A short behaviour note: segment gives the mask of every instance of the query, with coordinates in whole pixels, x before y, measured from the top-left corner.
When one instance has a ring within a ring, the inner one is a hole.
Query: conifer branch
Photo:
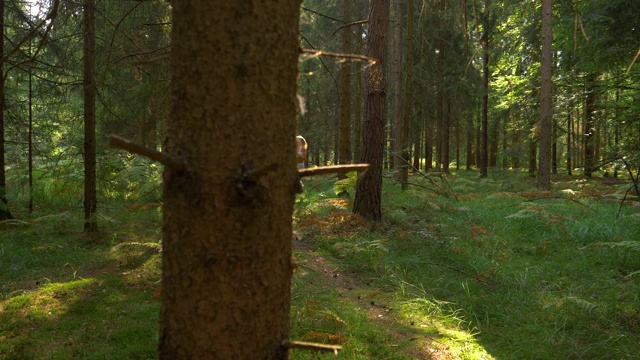
[[[161,163],[166,166],[168,166],[178,171],[183,171],[186,167],[184,162],[174,157],[162,152],[160,152],[132,142],[129,140],[116,135],[109,135],[109,145],[114,148],[117,148],[128,151],[130,153],[140,155]]]

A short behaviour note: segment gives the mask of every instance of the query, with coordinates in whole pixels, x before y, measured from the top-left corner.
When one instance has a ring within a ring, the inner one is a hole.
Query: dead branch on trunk
[[[339,165],[316,167],[312,168],[298,169],[299,177],[307,177],[320,175],[334,173],[345,173],[349,172],[354,171],[361,173],[365,171],[369,168],[369,164],[347,164],[343,165]]]
[[[128,151],[129,153],[136,154],[143,156],[179,171],[185,170],[186,166],[184,162],[174,157],[162,152],[134,143],[129,140],[116,135],[109,135],[109,145],[114,148],[117,148]]]

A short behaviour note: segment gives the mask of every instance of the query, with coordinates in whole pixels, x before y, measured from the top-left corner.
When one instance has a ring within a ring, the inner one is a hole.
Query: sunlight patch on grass
[[[85,294],[90,291],[90,286],[96,283],[96,279],[81,279],[63,283],[54,283],[46,284],[41,288],[13,298],[8,299],[0,304],[0,313],[7,313],[20,314],[34,320],[53,319],[68,311],[69,307],[78,299]]]

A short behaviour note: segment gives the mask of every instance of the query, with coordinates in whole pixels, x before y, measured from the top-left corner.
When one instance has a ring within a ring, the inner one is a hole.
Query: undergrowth
[[[619,203],[627,185],[607,185],[595,180],[559,179],[551,192],[536,191],[534,182],[516,175],[478,179],[476,173],[461,173],[434,180],[413,176],[411,182],[417,185],[404,192],[390,180],[384,180],[383,222],[372,227],[350,214],[350,199],[329,197],[331,187],[318,180],[310,185],[324,189],[305,195],[297,212],[298,231],[324,255],[335,260],[337,271],[348,272],[364,280],[366,287],[388,293],[394,319],[383,324],[391,337],[411,336],[417,341],[406,344],[411,352],[435,358],[558,359],[630,359],[640,352],[640,302],[639,211],[629,203]]]

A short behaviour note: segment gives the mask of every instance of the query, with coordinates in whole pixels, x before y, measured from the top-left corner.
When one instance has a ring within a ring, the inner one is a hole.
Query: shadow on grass
[[[156,345],[158,336],[159,303],[153,295],[160,278],[160,254],[152,248],[137,245],[116,247],[107,239],[112,237],[112,229],[104,228],[97,238],[89,239],[75,233],[64,231],[48,231],[34,224],[4,233],[0,239],[0,259],[3,263],[0,280],[3,284],[3,298],[0,303],[0,359],[157,359]],[[137,238],[137,243],[158,240]]]

